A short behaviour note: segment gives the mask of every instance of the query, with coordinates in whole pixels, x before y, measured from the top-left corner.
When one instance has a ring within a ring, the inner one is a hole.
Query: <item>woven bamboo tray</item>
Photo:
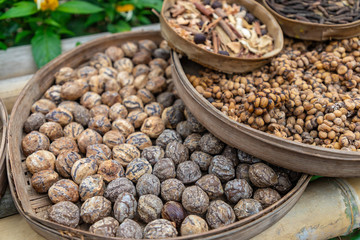
[[[5,191],[7,186],[6,169],[6,164],[5,160],[6,156],[6,135],[7,131],[8,115],[5,104],[4,104],[2,100],[0,98],[0,200],[3,195]]]
[[[250,59],[246,58],[239,58],[221,55],[210,52],[185,39],[178,35],[168,23],[166,19],[166,14],[171,6],[174,5],[175,0],[165,0],[163,6],[160,17],[161,33],[164,39],[168,41],[170,47],[180,53],[184,54],[194,61],[202,65],[215,70],[228,73],[239,73],[248,72],[260,67],[267,63],[282,50],[284,42],[283,34],[281,28],[274,17],[261,5],[255,1],[251,0],[229,0],[228,3],[235,3],[245,7],[267,26],[269,34],[274,40],[274,50],[264,55],[263,57]]]
[[[60,56],[38,71],[21,92],[14,106],[10,120],[8,136],[8,146],[9,156],[7,160],[9,183],[13,198],[18,210],[36,232],[48,239],[57,239],[61,238],[70,239],[104,239],[82,229],[83,225],[76,229],[67,227],[46,220],[47,209],[52,205],[46,194],[39,194],[34,191],[30,184],[30,175],[26,168],[25,162],[25,158],[21,150],[21,142],[23,135],[23,125],[30,111],[32,103],[41,97],[46,90],[53,84],[54,80],[53,75],[62,67],[66,66],[75,67],[86,61],[95,53],[103,50],[112,45],[119,45],[124,42],[129,40],[136,41],[142,39],[150,39],[159,43],[162,40],[159,32],[135,32],[107,36],[82,45],[75,49]],[[272,225],[287,213],[294,205],[300,197],[305,189],[310,179],[308,175],[303,175],[299,180],[296,186],[276,203],[255,215],[227,226],[201,234],[187,237],[179,237],[175,239],[202,239],[206,238],[217,239],[247,239],[259,233]]]

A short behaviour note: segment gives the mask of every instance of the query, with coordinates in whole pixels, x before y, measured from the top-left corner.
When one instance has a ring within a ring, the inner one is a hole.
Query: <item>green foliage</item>
[[[97,13],[103,11],[103,8],[97,6],[87,2],[83,1],[71,1],[61,4],[57,9],[57,11],[68,13],[77,14],[90,14]]]
[[[19,2],[14,4],[14,7],[11,8],[6,12],[0,16],[0,20],[4,19],[13,18],[23,17],[35,14],[37,11],[36,4],[33,2],[28,2],[22,1],[24,2]]]

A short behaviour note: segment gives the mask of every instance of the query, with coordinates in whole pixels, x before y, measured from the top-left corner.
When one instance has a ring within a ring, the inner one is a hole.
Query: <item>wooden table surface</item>
[[[27,223],[25,219],[19,214],[17,214],[12,216],[1,219],[0,220],[0,240],[45,240],[44,238],[39,235],[34,231],[32,229]]]

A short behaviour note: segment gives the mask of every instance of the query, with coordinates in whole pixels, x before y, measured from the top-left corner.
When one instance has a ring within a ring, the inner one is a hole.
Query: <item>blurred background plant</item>
[[[136,26],[150,24],[158,21],[157,17],[152,13],[151,9],[161,11],[162,0],[89,0],[85,1],[71,0],[67,1],[49,0],[25,0],[21,1],[17,0],[0,0],[0,49],[5,50],[9,47],[27,44],[31,44],[33,56],[38,67],[41,67],[57,56],[61,54],[61,43],[60,39],[65,38],[109,31],[113,33],[131,30],[131,27]]]

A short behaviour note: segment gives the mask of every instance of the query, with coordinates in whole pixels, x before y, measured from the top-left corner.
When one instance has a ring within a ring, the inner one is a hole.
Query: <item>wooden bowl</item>
[[[7,162],[9,182],[10,187],[13,198],[18,210],[32,227],[38,233],[48,239],[104,239],[104,238],[83,230],[68,227],[49,221],[45,219],[47,209],[52,205],[47,195],[36,193],[30,184],[30,176],[25,164],[25,157],[22,153],[21,148],[21,142],[23,135],[23,125],[29,114],[32,103],[39,99],[43,94],[53,83],[54,79],[53,75],[62,67],[68,66],[75,67],[86,61],[95,53],[103,50],[112,45],[118,45],[130,40],[136,41],[142,39],[150,39],[159,43],[162,40],[159,32],[135,32],[107,36],[82,45],[73,50],[66,53],[55,59],[37,72],[21,92],[16,102],[11,114],[8,136],[9,141],[7,147],[9,155]],[[310,179],[310,176],[303,174],[293,189],[274,204],[255,215],[227,226],[201,234],[191,236],[177,237],[176,239],[230,239],[247,239],[259,233],[272,225],[287,213],[294,205],[300,197],[305,189]]]
[[[210,52],[185,39],[180,36],[170,27],[166,18],[166,13],[171,6],[174,5],[175,0],[165,0],[163,6],[160,17],[161,33],[164,39],[168,41],[169,46],[179,53],[186,55],[189,59],[209,68],[219,71],[229,73],[239,73],[248,72],[260,67],[267,63],[282,50],[284,42],[283,34],[281,28],[273,16],[267,12],[265,8],[255,1],[251,0],[231,0],[227,2],[238,4],[244,6],[267,26],[269,34],[274,40],[274,50],[259,58],[250,59],[246,58],[239,58],[227,56]]]
[[[5,160],[6,156],[6,138],[8,119],[8,114],[4,103],[0,98],[0,200],[3,195],[6,189],[7,185],[6,168],[6,164]]]
[[[273,164],[295,171],[307,173],[313,175],[318,175],[332,177],[360,177],[360,152],[354,152],[331,149],[309,145],[288,140],[254,129],[249,126],[230,119],[212,105],[200,94],[195,89],[186,77],[186,74],[196,74],[201,67],[195,63],[184,58],[180,61],[178,54],[173,51],[172,54],[174,83],[181,99],[199,121],[211,132],[225,143]]]
[[[305,40],[322,41],[336,39],[342,39],[354,37],[360,35],[360,20],[351,23],[345,24],[324,24],[312,23],[291,19],[281,15],[274,10],[267,2],[267,0],[262,0],[262,2],[265,7],[276,19],[279,23],[283,31],[287,36]]]

